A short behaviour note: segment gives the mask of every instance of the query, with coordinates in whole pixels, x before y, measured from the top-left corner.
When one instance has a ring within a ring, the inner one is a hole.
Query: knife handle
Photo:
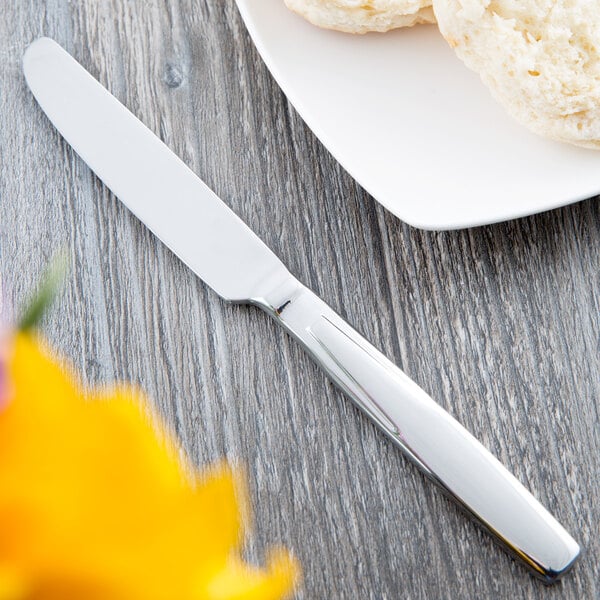
[[[512,553],[524,561],[534,572],[548,583],[554,582],[572,566],[579,554],[579,545],[551,515],[490,452],[403,372],[370,344],[314,293],[295,280],[289,280],[267,299],[255,301],[297,339],[338,386],[394,441],[409,458],[488,530]]]

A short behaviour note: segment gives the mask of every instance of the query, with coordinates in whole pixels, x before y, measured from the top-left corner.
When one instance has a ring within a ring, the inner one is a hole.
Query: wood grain
[[[67,247],[73,268],[64,292],[46,324],[46,334],[93,383],[127,380],[140,384],[177,431],[183,447],[199,465],[224,456],[247,464],[257,527],[247,554],[258,561],[272,542],[291,546],[303,564],[304,584],[297,598],[384,599],[531,598],[592,599],[600,597],[600,437],[598,401],[600,394],[600,207],[596,199],[517,221],[465,231],[436,233],[413,230],[385,211],[347,175],[309,131],[281,93],[253,48],[233,1],[163,0],[3,0],[0,24],[0,266],[4,315],[14,314],[54,252]],[[118,203],[54,131],[26,88],[19,65],[24,47],[41,34],[60,42],[167,143],[283,258],[290,268],[436,398],[503,461],[561,521],[586,549],[579,565],[557,586],[547,589],[501,551],[417,472],[327,380],[293,341],[255,309],[224,305]]]

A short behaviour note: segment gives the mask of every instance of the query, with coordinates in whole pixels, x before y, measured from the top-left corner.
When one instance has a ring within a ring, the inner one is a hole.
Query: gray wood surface
[[[66,247],[72,262],[71,276],[45,327],[48,337],[94,383],[128,380],[140,384],[179,433],[183,447],[199,465],[224,456],[247,464],[255,510],[255,535],[247,550],[252,559],[260,560],[268,544],[281,543],[293,548],[304,568],[302,599],[600,598],[600,439],[598,401],[600,394],[600,206],[596,199],[518,221],[465,231],[436,233],[413,230],[380,207],[339,166],[306,127],[272,79],[253,46],[232,0],[0,0],[0,268],[4,310],[10,314],[27,297],[51,255]],[[113,198],[53,129],[26,88],[19,65],[24,47],[41,34],[54,37],[160,136],[277,251],[291,269],[397,363],[490,448],[562,522],[585,549],[579,565],[556,587],[546,588],[500,550],[446,499],[332,386],[289,337],[255,308],[227,306],[201,283]]]

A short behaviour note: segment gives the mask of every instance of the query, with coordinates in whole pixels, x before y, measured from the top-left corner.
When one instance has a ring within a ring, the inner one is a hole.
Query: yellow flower
[[[172,441],[166,433],[158,436],[156,421],[147,415],[131,390],[125,389],[111,393],[85,392],[42,350],[33,336],[22,333],[16,335],[7,370],[8,387],[0,404],[0,600],[272,600],[282,598],[292,590],[297,574],[297,565],[284,549],[274,553],[264,571],[246,564],[239,556],[243,535],[242,510],[246,502],[235,473],[223,464],[200,476],[178,458]]]

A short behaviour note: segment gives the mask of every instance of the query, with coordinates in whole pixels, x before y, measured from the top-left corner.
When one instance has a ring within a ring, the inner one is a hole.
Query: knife
[[[404,373],[361,336],[316,295],[292,276],[280,260],[190,169],[55,41],[42,37],[30,45],[24,54],[23,65],[26,80],[38,103],[60,133],[105,184],[151,231],[226,302],[256,304],[292,334],[332,379],[426,475],[440,485],[443,490],[547,583],[554,582],[572,566],[579,554],[579,545],[537,500],[487,450]]]

